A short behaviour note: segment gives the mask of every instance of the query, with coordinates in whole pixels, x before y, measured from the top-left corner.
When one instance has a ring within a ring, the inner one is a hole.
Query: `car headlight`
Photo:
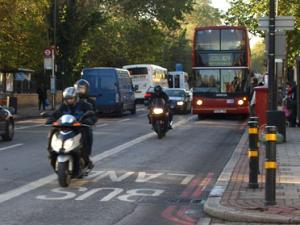
[[[203,103],[204,102],[200,99],[198,100],[197,100],[196,104],[198,105],[202,105]]]
[[[63,142],[62,141],[62,140],[57,138],[57,135],[53,135],[52,138],[51,143],[51,147],[53,150],[58,152],[62,147]]]
[[[161,108],[154,108],[153,111],[154,114],[162,114],[163,113],[163,109]]]
[[[179,101],[178,100],[177,105],[180,106],[184,105],[184,102],[183,101]]]
[[[244,100],[238,100],[238,105],[240,105],[240,106],[244,104]]]

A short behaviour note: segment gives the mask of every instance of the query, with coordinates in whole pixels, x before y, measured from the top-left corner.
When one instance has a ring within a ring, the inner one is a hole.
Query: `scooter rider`
[[[88,94],[90,86],[90,85],[88,81],[84,79],[79,79],[74,85],[75,88],[80,100],[85,101],[91,104],[94,110],[96,110],[96,101],[89,97]]]
[[[63,92],[63,102],[59,108],[59,109],[54,112],[53,112],[52,116],[48,119],[47,124],[49,124],[53,122],[58,120],[62,115],[69,114],[73,115],[77,119],[79,120],[82,116],[84,114],[89,111],[93,112],[93,108],[92,108],[91,104],[87,103],[83,101],[78,101],[78,97],[76,91],[74,87],[67,87]],[[93,164],[89,157],[91,153],[92,147],[91,139],[89,136],[89,127],[82,127],[82,132],[83,142],[84,142],[83,146],[87,146],[84,149],[84,157],[88,167],[91,168],[93,167]],[[97,122],[97,118],[95,114],[84,118],[84,121],[80,121],[84,124],[89,125],[93,125]],[[50,150],[50,142],[52,136],[55,132],[55,128],[50,131],[49,136],[48,150]]]
[[[88,94],[90,86],[89,82],[87,80],[83,79],[79,79],[74,85],[75,88],[79,98],[79,101],[82,102],[89,103],[92,107],[96,114],[96,101],[89,97]],[[94,145],[93,144],[93,133],[91,128],[89,128],[88,131],[87,137],[89,140],[90,146]]]
[[[156,85],[154,88],[154,93],[150,100],[150,106],[153,99],[164,99],[166,105],[165,106],[169,113],[169,129],[172,129],[173,119],[173,114],[170,108],[169,107],[169,98],[167,94],[165,93],[160,85]],[[150,123],[151,123],[149,115],[148,114],[149,122]]]

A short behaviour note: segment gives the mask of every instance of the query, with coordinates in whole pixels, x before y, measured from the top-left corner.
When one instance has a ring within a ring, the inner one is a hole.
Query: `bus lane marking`
[[[105,187],[95,188],[89,189],[78,185],[85,185],[94,182],[98,182],[105,178],[110,179],[110,181],[114,183],[118,183],[123,181],[131,177],[137,177],[133,182],[138,183],[149,183],[154,182],[163,177],[168,182],[168,178],[177,179],[176,181],[181,185],[186,182],[187,178],[189,179],[196,175],[188,174],[181,174],[163,173],[131,172],[132,171],[119,173],[116,171],[109,170],[111,171],[94,171],[86,182],[82,182],[82,179],[74,180],[70,187],[71,190],[67,190],[64,188],[55,188],[51,190],[47,195],[42,195],[36,196],[36,199],[43,200],[72,200],[80,201],[85,200],[91,196],[99,193],[102,195],[107,194],[100,199],[101,202],[106,202],[115,199],[122,201],[129,202],[133,202],[137,201],[139,197],[155,197],[159,196],[165,192],[165,190],[148,188],[125,190],[121,188]],[[80,192],[82,192],[77,194],[76,192],[72,191],[74,188]]]
[[[162,212],[161,217],[169,221],[175,222],[175,223],[183,225],[196,225],[197,221],[196,219],[189,216],[188,216],[186,212],[190,210],[190,208],[186,206],[184,206],[180,207],[175,205],[171,205],[168,207]],[[180,197],[185,198],[199,198],[202,194],[203,192],[211,182],[213,178],[214,173],[208,173],[206,177],[203,180],[199,177],[194,178],[186,188],[181,194]]]
[[[57,175],[56,174],[52,174],[52,175],[47,176],[26,184],[19,187],[6,192],[0,194],[0,204],[10,200],[24,194],[37,189],[50,183],[57,179]],[[94,156],[92,159],[95,163],[109,157],[119,153],[150,138],[155,137],[156,134],[153,132],[146,134],[132,140],[123,144],[110,149],[105,151],[104,152]],[[184,120],[182,120],[176,123],[173,127],[177,127],[185,124],[196,117],[192,116]]]

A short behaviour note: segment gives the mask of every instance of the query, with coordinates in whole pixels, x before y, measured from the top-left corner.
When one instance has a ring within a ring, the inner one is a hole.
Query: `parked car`
[[[6,141],[10,141],[13,139],[14,135],[14,118],[12,114],[9,109],[5,108],[7,107],[0,106],[0,134],[3,140]]]
[[[175,111],[173,112],[189,113],[191,112],[192,104],[192,98],[190,94],[185,89],[181,88],[168,88],[166,89],[165,90],[166,94],[168,95],[171,103],[170,105],[174,107],[173,109]]]
[[[122,117],[124,111],[129,111],[133,114],[137,113],[136,112],[136,107],[134,94],[134,90],[130,76],[128,70],[108,67],[98,67],[94,68],[87,68],[83,69],[82,74],[82,78],[90,82],[89,96],[93,98],[96,102],[96,111],[99,113],[115,113]]]

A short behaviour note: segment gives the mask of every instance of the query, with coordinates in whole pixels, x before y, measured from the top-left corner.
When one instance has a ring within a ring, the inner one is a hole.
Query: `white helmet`
[[[66,88],[63,92],[63,99],[67,105],[73,105],[75,104],[77,100],[77,96],[76,89],[73,87],[70,87]],[[73,100],[70,100],[71,99]]]

